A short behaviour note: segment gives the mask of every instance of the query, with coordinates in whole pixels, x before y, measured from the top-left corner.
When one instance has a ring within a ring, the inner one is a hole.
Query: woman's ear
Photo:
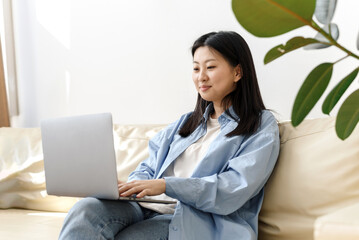
[[[240,65],[239,64],[234,68],[235,74],[235,82],[237,82],[241,79],[243,75],[242,73],[242,69]]]

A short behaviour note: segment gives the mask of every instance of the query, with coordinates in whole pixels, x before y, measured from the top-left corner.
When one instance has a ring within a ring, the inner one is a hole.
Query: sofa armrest
[[[338,210],[334,212],[320,217],[316,219],[314,226],[314,240],[335,240],[339,239],[344,240],[350,240],[359,239],[359,203],[357,203]]]

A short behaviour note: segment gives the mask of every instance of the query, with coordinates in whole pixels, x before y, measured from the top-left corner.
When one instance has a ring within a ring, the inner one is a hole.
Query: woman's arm
[[[134,171],[130,174],[128,178],[128,182],[136,180],[147,180],[155,178],[156,173],[160,168],[162,166],[163,162],[167,156],[169,148],[174,136],[191,113],[188,113],[181,116],[181,118],[169,125],[154,136],[149,142],[148,148],[149,152],[149,157],[140,163]]]

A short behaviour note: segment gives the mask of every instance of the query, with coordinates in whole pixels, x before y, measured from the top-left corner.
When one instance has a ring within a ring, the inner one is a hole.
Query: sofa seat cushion
[[[294,129],[290,122],[280,123],[281,148],[279,158],[275,168],[266,186],[263,206],[260,214],[259,239],[268,240],[286,240],[313,239],[314,221],[320,216],[330,213],[359,201],[359,129],[358,125],[349,138],[343,141],[336,136],[335,129],[335,117],[321,119],[307,120]]]
[[[58,239],[59,234],[62,226],[63,221],[66,216],[66,213],[37,211],[29,210],[11,209],[6,210],[0,210],[0,233],[1,239],[18,239],[37,240],[41,240]]]
[[[336,211],[332,213],[319,217],[315,222],[314,240],[358,240],[359,238],[359,203],[355,204]]]

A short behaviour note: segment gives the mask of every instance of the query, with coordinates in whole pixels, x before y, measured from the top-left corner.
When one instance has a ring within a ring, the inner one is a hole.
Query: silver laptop
[[[120,197],[118,190],[118,183],[116,163],[116,157],[114,147],[112,117],[110,113],[97,114],[58,118],[45,120],[41,122],[41,129],[47,194],[52,195],[78,197],[94,197],[104,199],[137,201],[161,203],[176,203],[172,201],[159,200],[148,197],[143,198],[129,197]]]

